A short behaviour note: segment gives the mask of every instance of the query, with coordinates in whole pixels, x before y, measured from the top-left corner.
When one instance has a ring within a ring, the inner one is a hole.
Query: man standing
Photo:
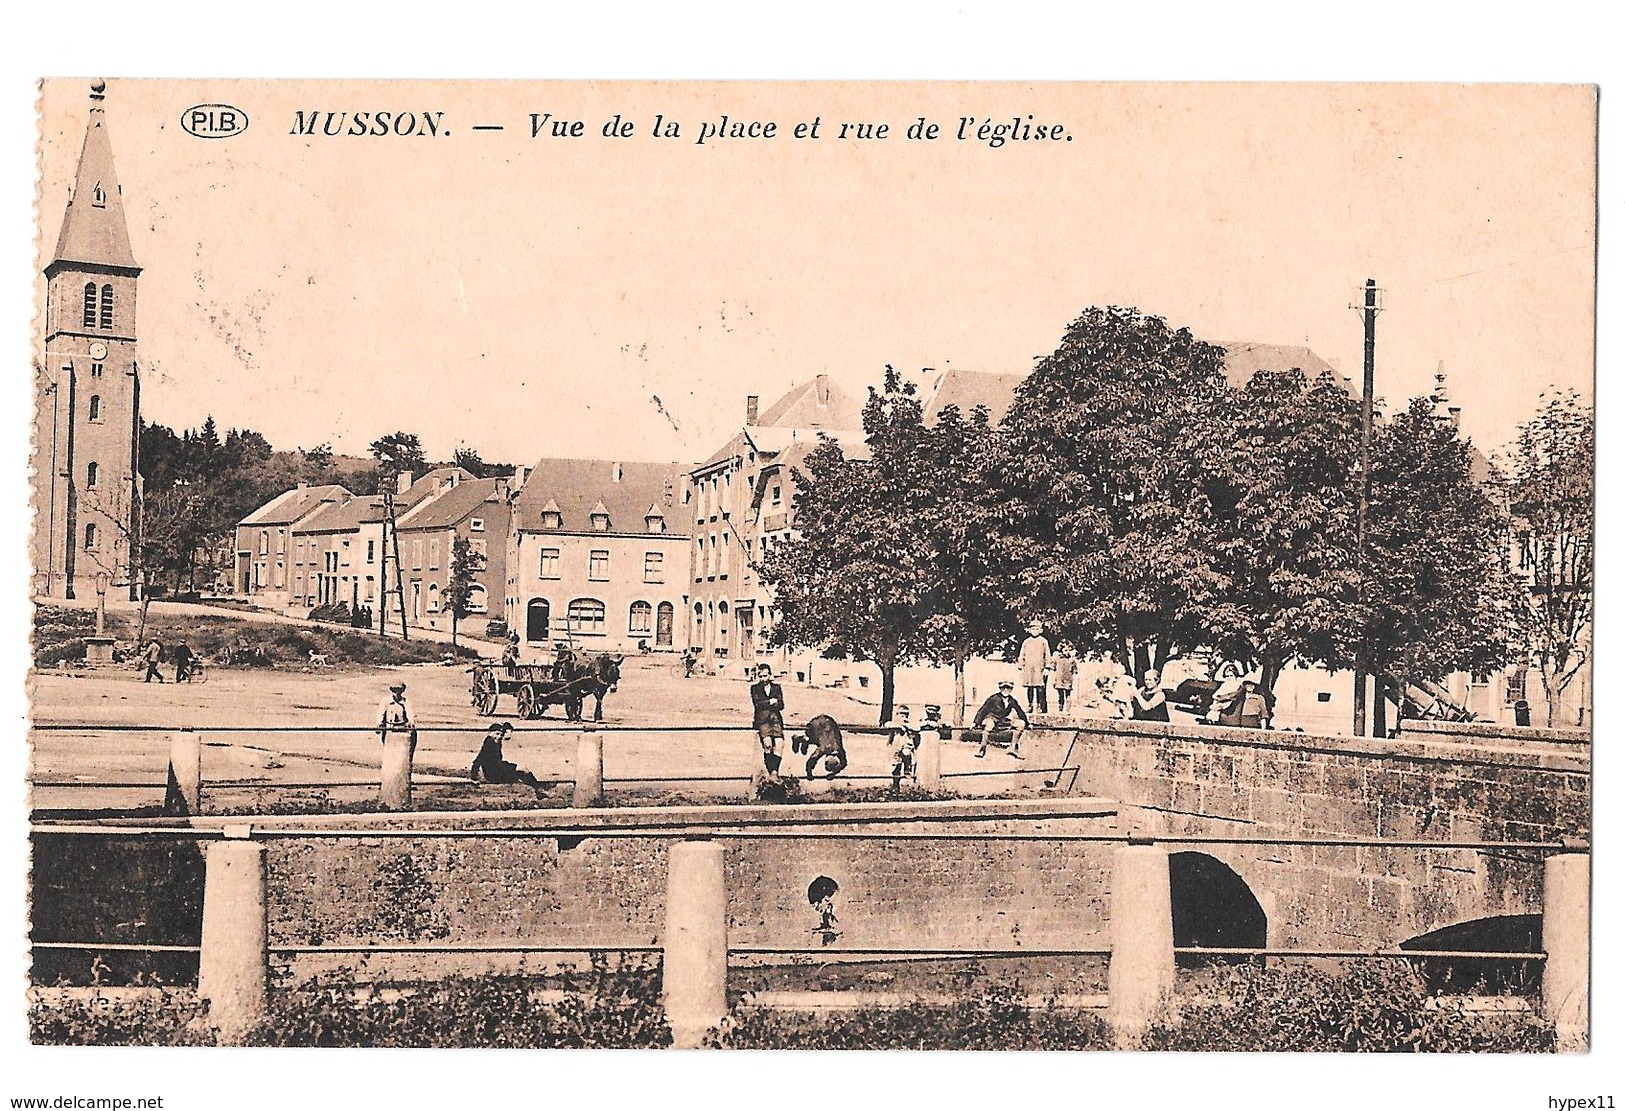
[[[386,741],[390,733],[408,733],[412,735],[412,746],[415,750],[416,732],[411,713],[407,705],[405,696],[406,684],[398,681],[390,686],[390,695],[380,705],[378,717],[378,728],[381,743]]]
[[[910,721],[910,710],[905,706],[897,709],[895,717],[883,727],[888,731],[887,738],[892,761],[892,789],[894,793],[900,792],[903,776],[917,782],[916,754],[921,742],[920,734]]]
[[[776,752],[778,742],[783,739],[783,713],[785,705],[782,687],[773,680],[770,664],[762,663],[756,667],[757,681],[750,686],[750,693],[753,710],[753,724],[762,748],[765,770],[769,776],[777,776],[782,758]]]
[[[146,668],[146,672],[143,682],[150,682],[155,679],[161,684],[165,681],[159,671],[159,665],[163,657],[163,649],[161,644],[158,640],[154,639],[149,642],[143,654],[143,658]]]
[[[987,699],[979,709],[972,726],[981,730],[981,744],[975,755],[979,758],[984,758],[994,730],[1009,731],[1011,735],[1009,755],[1017,759],[1023,759],[1020,749],[1020,741],[1023,733],[1028,724],[1028,716],[1012,693],[1015,684],[1004,680],[998,686],[998,691]]]
[[[1020,647],[1017,661],[1021,671],[1022,682],[1025,687],[1028,714],[1034,712],[1047,713],[1047,679],[1046,672],[1050,664],[1051,649],[1048,641],[1044,636],[1042,623],[1034,619],[1026,628],[1029,635]]]
[[[183,640],[175,648],[172,655],[175,668],[175,683],[190,681],[192,674],[192,665],[194,656],[187,643]]]

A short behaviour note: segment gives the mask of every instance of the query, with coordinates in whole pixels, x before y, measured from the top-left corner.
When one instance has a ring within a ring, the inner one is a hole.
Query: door
[[[525,638],[528,643],[544,643],[548,641],[550,633],[550,604],[546,599],[536,598],[529,601],[526,612],[526,629]]]
[[[410,584],[411,606],[411,620],[415,623],[419,622],[421,615],[422,593],[422,580],[412,580]]]
[[[657,608],[656,631],[655,643],[657,647],[671,647],[673,643],[674,623],[674,605],[669,602],[661,602]]]

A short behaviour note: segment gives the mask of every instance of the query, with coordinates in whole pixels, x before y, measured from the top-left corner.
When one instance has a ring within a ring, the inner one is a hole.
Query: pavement
[[[74,783],[71,787],[35,787],[34,806],[41,809],[129,809],[155,806],[162,801],[171,729],[210,729],[204,736],[203,782],[251,781],[265,786],[249,800],[273,805],[288,783],[363,784],[379,775],[379,746],[372,726],[391,681],[404,680],[413,717],[423,729],[416,758],[421,780],[442,776],[467,793],[466,774],[487,724],[470,703],[471,671],[464,665],[423,664],[391,667],[346,667],[314,672],[211,668],[205,684],[145,684],[132,669],[31,673],[28,684],[34,723],[68,727],[32,732],[31,781]],[[637,789],[652,794],[744,795],[746,778],[762,766],[744,681],[717,677],[681,678],[670,655],[628,657],[619,688],[605,699],[604,725],[631,728],[605,733],[606,779],[738,776],[738,783],[645,782]],[[518,719],[511,697],[503,697],[497,716],[521,729],[505,746],[507,758],[544,779],[570,780],[580,727],[567,726],[558,707],[535,723]],[[988,794],[1039,788],[1045,776],[989,774],[1054,766],[1060,756],[1030,742],[1027,762],[1018,762],[998,748],[975,760],[973,744],[952,743],[944,750],[944,773],[983,772],[954,782],[956,792]],[[787,685],[789,729],[821,712],[846,724],[871,725],[875,709],[838,690]],[[847,732],[850,766],[836,782],[849,787],[889,783],[890,759],[883,736]],[[331,798],[365,800],[377,793],[365,785],[331,791]],[[805,765],[785,743],[785,767],[801,772]],[[147,784],[143,787],[97,787],[98,783]],[[707,731],[673,731],[693,726],[721,726]],[[480,788],[487,793],[513,793],[514,788]]]

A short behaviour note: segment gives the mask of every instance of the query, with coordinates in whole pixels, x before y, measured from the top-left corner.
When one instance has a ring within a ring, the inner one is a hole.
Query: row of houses
[[[461,537],[485,557],[468,622],[481,630],[518,632],[527,653],[565,642],[614,651],[695,649],[708,665],[740,676],[758,660],[770,659],[779,671],[813,680],[815,663],[769,647],[765,634],[777,618],[774,598],[754,567],[792,537],[798,465],[824,436],[838,440],[849,453],[863,453],[862,402],[822,375],[792,389],[764,410],[756,396],[746,397],[739,430],[699,465],[546,458],[508,478],[478,478],[459,468],[439,468],[413,481],[405,475],[394,495],[404,609],[409,626],[449,630],[452,617],[441,599],[451,573],[452,544]],[[372,609],[374,622],[400,619],[393,596],[384,614],[385,500],[330,485],[292,489],[243,520],[236,534],[236,591],[258,604],[296,614],[335,604]],[[922,390],[927,420],[951,404],[965,412],[984,406],[996,423],[1005,414],[1024,375],[950,370],[930,375]],[[1346,719],[1347,687],[1319,668],[1288,669],[1276,694],[1305,727]],[[1513,705],[1530,695],[1528,670],[1520,667],[1492,676],[1455,676],[1447,685],[1455,700],[1482,718],[1511,720]],[[1336,369],[1307,348],[1240,342],[1227,347],[1226,375],[1239,386],[1259,371],[1299,368],[1312,375]],[[864,683],[866,664],[816,663],[819,681]],[[921,700],[943,701],[943,676],[920,672]],[[1589,678],[1578,685],[1565,718],[1582,716],[1590,698]]]

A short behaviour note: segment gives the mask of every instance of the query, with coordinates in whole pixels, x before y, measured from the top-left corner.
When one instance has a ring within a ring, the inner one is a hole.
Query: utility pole
[[[386,463],[381,480],[382,508],[380,566],[379,635],[388,635],[389,599],[394,596],[400,617],[402,640],[408,640],[409,636],[402,578],[395,497],[399,471]]]
[[[1375,279],[1366,279],[1363,305],[1350,306],[1362,310],[1364,333],[1364,348],[1361,417],[1360,479],[1358,489],[1357,534],[1357,558],[1362,576],[1365,570],[1365,534],[1369,500],[1374,403],[1375,330],[1379,291]],[[1366,676],[1362,661],[1357,654],[1353,690],[1353,731],[1356,736],[1365,736],[1367,713]],[[1376,685],[1378,699],[1383,697],[1380,677]],[[1360,601],[1364,602],[1364,591],[1362,587]]]

